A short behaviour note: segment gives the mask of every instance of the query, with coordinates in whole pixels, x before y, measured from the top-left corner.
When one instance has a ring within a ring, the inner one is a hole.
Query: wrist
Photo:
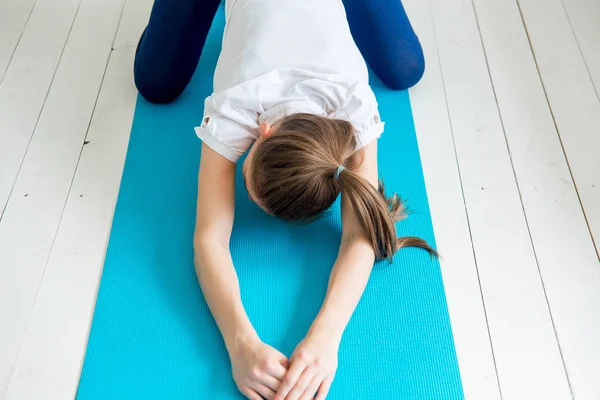
[[[315,319],[308,332],[307,336],[318,337],[324,337],[337,345],[340,343],[346,324],[336,318],[334,314],[329,314],[326,310],[322,310]]]
[[[260,341],[258,335],[254,329],[249,322],[247,323],[241,323],[233,328],[231,331],[223,335],[227,351],[231,355],[237,352],[242,348],[246,347]]]

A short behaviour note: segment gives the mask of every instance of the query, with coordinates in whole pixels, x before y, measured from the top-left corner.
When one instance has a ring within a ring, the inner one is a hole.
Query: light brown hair
[[[360,223],[371,242],[377,259],[391,259],[396,251],[403,247],[417,247],[427,250],[432,256],[438,254],[423,239],[412,237],[397,237],[394,223],[406,217],[405,207],[397,195],[386,197],[382,181],[377,190],[366,180],[354,172],[350,160],[357,146],[357,138],[353,127],[349,122],[310,114],[299,113],[288,116],[278,122],[275,132],[269,139],[259,144],[254,155],[251,172],[254,192],[265,209],[274,215],[288,221],[311,220],[316,218],[333,204],[340,192],[349,199]],[[340,165],[346,167],[335,180],[335,173]]]

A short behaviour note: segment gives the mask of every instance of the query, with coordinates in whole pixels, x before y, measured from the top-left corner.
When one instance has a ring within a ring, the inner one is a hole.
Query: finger
[[[281,380],[274,376],[267,374],[263,374],[260,378],[256,379],[256,383],[262,384],[275,391],[277,391],[281,385]]]
[[[278,360],[281,365],[286,369],[288,369],[290,366],[290,362],[288,358],[282,353],[278,352]]]
[[[249,399],[252,400],[262,400],[261,396],[253,390],[249,388],[245,388],[240,391]]]
[[[291,366],[286,374],[278,391],[276,399],[281,400],[286,399],[286,397],[295,385],[301,375],[306,368],[306,364],[300,360],[296,360]]]
[[[275,378],[280,382],[281,381],[283,380],[287,372],[287,368],[282,365],[282,364],[275,362],[267,364],[265,369],[267,373],[271,376]],[[279,382],[278,384],[277,386],[279,386]]]
[[[306,368],[298,380],[296,384],[290,392],[285,400],[298,400],[304,393],[307,389],[310,384],[315,377],[317,371],[313,368]]]
[[[276,393],[273,390],[266,386],[260,383],[254,383],[251,387],[265,399],[269,400],[273,399]]]
[[[332,378],[328,378],[323,381],[323,382],[320,387],[316,398],[314,399],[317,400],[325,400],[331,386],[332,382]]]
[[[300,400],[312,400],[316,394],[323,381],[323,380],[322,376],[318,375],[316,375],[312,380],[311,382],[303,394],[300,398]]]

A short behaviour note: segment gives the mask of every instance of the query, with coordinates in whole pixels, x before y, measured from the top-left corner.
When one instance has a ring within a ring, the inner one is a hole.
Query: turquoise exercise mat
[[[192,241],[194,225],[200,143],[193,130],[202,120],[203,99],[211,92],[213,71],[219,53],[224,18],[222,9],[215,20],[195,77],[182,97],[171,105],[153,105],[140,98],[137,105],[124,172],[77,397],[81,399],[242,399],[231,377],[229,360],[222,339],[203,299],[194,271]],[[382,399],[455,400],[463,396],[439,264],[423,251],[408,248],[397,255],[392,263],[377,263],[363,297],[346,330],[339,351],[339,368],[328,399]],[[338,202],[325,217],[308,226],[289,224],[266,215],[249,201],[238,173],[235,224],[230,245],[247,313],[262,339],[289,356],[307,330],[324,297],[329,273],[337,254],[341,231]],[[380,141],[379,165],[389,191],[398,191],[408,202],[412,215],[398,226],[399,234],[421,236],[433,244],[434,240],[408,94],[388,90],[372,78],[386,130]]]

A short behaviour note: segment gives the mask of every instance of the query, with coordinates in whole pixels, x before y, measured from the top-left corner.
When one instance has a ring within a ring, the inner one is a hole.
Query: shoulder
[[[353,85],[348,86],[340,102],[339,107],[331,117],[348,121],[352,124],[356,131],[358,139],[358,145],[357,149],[365,146],[382,135],[384,128],[384,123],[381,119],[379,112],[377,100],[373,91],[368,83],[359,82]]]

